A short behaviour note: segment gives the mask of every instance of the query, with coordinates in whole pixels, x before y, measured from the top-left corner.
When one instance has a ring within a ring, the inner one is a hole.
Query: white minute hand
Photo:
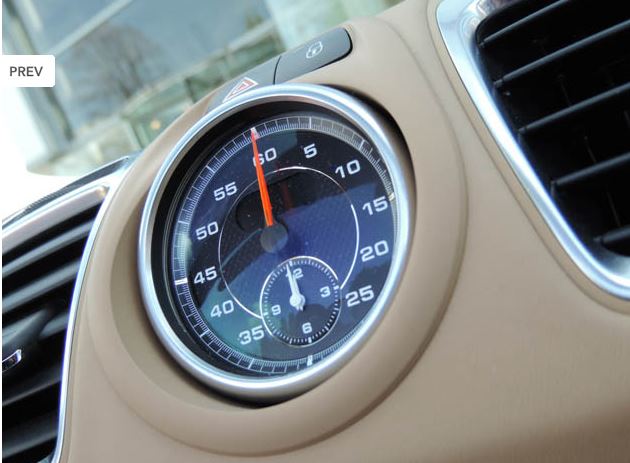
[[[289,282],[291,293],[289,300],[290,305],[296,309],[301,311],[304,307],[305,303],[305,298],[300,292],[297,280],[293,274],[290,268],[287,268],[287,273],[286,275]]]

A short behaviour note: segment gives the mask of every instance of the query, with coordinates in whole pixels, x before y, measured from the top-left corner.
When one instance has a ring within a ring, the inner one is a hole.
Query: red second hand
[[[260,160],[256,139],[258,134],[253,126],[250,130],[251,138],[253,149],[254,160],[259,188],[262,205],[265,219],[266,227],[271,227],[274,223],[272,212],[272,207],[262,166]]]

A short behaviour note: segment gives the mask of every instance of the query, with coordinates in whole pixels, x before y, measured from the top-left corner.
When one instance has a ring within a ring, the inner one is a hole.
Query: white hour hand
[[[291,293],[289,300],[290,305],[296,309],[300,311],[304,309],[305,302],[305,298],[300,292],[297,280],[292,272],[290,267],[287,267],[287,271],[286,275],[289,282]]]

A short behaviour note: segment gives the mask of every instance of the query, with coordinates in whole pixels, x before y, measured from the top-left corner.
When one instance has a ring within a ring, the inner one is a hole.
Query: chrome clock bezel
[[[167,157],[149,191],[142,215],[139,236],[138,262],[141,291],[145,307],[151,323],[159,339],[171,355],[182,367],[199,380],[217,390],[235,398],[265,402],[287,399],[309,390],[329,377],[352,357],[373,331],[385,313],[391,301],[405,265],[411,233],[411,192],[407,178],[409,166],[406,159],[385,129],[386,123],[368,107],[357,99],[337,90],[322,85],[289,83],[256,89],[239,96],[209,112],[190,129],[175,146]],[[319,362],[305,369],[285,376],[262,378],[253,378],[227,372],[208,363],[191,351],[174,331],[166,317],[157,295],[152,266],[152,243],[157,211],[162,200],[164,191],[175,170],[189,151],[201,138],[223,121],[251,108],[281,102],[294,102],[310,104],[333,112],[362,130],[384,160],[391,179],[396,199],[395,238],[390,269],[384,285],[372,308],[352,335],[338,350]]]

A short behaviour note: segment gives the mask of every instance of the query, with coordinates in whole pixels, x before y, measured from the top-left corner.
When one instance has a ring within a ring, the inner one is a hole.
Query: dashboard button
[[[252,89],[273,84],[279,56],[277,56],[257,66],[245,73],[229,81],[217,90],[207,110],[213,109],[220,104],[229,100]]]
[[[277,69],[275,82],[280,83],[305,74],[327,65],[344,57],[352,50],[352,44],[349,36],[345,29],[341,28],[336,28],[316,38],[297,48],[282,54]]]

